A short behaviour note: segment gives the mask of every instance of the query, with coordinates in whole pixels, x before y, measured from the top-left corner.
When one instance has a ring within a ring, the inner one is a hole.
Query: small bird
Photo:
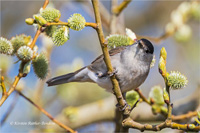
[[[140,39],[133,44],[131,45],[118,47],[110,50],[109,52],[111,60],[111,63],[115,71],[111,74],[109,74],[105,63],[103,55],[101,55],[94,60],[91,64],[76,71],[71,73],[52,78],[47,81],[48,86],[52,86],[71,82],[91,82],[96,83],[101,87],[106,89],[107,91],[112,92],[113,86],[111,81],[109,77],[115,74],[117,79],[118,79],[119,85],[122,92],[123,93],[125,93],[130,90],[139,87],[145,80],[146,79],[150,69],[150,65],[152,61],[153,57],[154,48],[151,42],[146,39]]]

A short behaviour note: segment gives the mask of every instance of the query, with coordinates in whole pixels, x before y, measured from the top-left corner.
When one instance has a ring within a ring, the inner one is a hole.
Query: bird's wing
[[[95,59],[91,64],[92,65],[87,66],[88,69],[96,73],[97,73],[101,72],[103,74],[107,73],[107,68],[105,64],[103,55],[101,55]],[[112,61],[113,56],[119,53],[121,53],[125,48],[126,50],[126,46],[121,46],[123,47],[118,47],[113,49],[109,51],[109,55],[110,55]]]

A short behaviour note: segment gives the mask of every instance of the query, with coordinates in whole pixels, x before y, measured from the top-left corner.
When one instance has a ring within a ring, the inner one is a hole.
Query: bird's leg
[[[119,111],[124,111],[127,106],[129,106],[130,109],[131,107],[131,106],[127,104],[126,99],[126,92],[124,92],[123,94],[122,92],[123,99],[124,97],[125,106],[121,107],[123,106],[120,106],[117,102],[116,107],[120,108],[119,109]]]

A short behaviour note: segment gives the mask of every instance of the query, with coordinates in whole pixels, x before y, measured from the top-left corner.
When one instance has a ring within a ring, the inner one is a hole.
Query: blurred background
[[[172,99],[172,102],[179,100],[180,101],[186,97],[194,93],[200,82],[200,58],[199,54],[200,48],[200,30],[199,17],[189,17],[188,21],[185,23],[189,28],[189,30],[183,31],[183,36],[174,34],[163,40],[160,43],[154,42],[156,62],[145,82],[139,87],[147,98],[151,87],[158,85],[164,88],[164,82],[158,71],[159,52],[162,47],[165,47],[168,53],[167,62],[167,71],[178,71],[185,75],[188,79],[188,85],[184,89],[178,90],[173,90],[171,95]],[[70,106],[77,107],[106,98],[112,97],[112,95],[96,85],[91,83],[71,83],[54,87],[47,87],[47,85],[36,77],[31,67],[31,72],[24,78],[20,81],[18,87],[23,88],[22,92],[31,99],[46,109],[51,114],[56,117],[64,112],[71,117],[72,121],[74,119],[69,110],[65,109]],[[50,54],[50,68],[48,78],[74,71],[82,67],[90,64],[96,57],[102,53],[96,31],[90,27],[85,27],[83,30],[79,31],[70,30],[70,39],[62,46],[58,47],[54,46]],[[171,20],[172,11],[177,9],[177,8],[181,3],[181,1],[137,1],[133,0],[128,6],[120,17],[124,19],[124,27],[132,30],[138,35],[153,37],[160,37],[165,31],[165,27]],[[43,4],[43,1],[12,1],[6,0],[0,2],[1,6],[1,16],[0,20],[1,24],[0,28],[1,36],[9,39],[16,35],[23,34],[34,36],[36,30],[34,26],[30,26],[25,23],[25,19],[34,16],[32,15],[38,13]],[[39,132],[47,128],[47,126],[34,124],[25,126],[21,124],[17,125],[12,125],[11,122],[49,122],[49,119],[38,111],[37,109],[24,99],[20,97],[14,92],[6,101],[2,106],[0,110],[0,120],[9,109],[11,104],[16,104],[6,121],[1,126],[0,132]],[[85,0],[79,1],[68,0],[68,1],[63,0],[61,1],[51,1],[50,6],[53,6],[61,12],[61,16],[60,20],[65,21],[74,13],[79,13],[83,15],[87,22],[95,22],[91,3]],[[5,82],[8,89],[10,84],[18,73],[19,63],[14,64],[17,58],[0,54],[0,67],[6,77]],[[115,124],[109,119],[109,121],[103,122],[97,122],[86,126],[76,127],[78,131],[83,132],[106,131],[113,132]],[[39,52],[44,50],[48,45],[52,45],[51,41],[43,35],[41,35],[36,43],[39,48]],[[101,2],[110,13],[111,1],[101,1]],[[107,36],[110,34],[109,28],[105,26],[104,29],[104,35]],[[114,101],[111,106],[115,105]],[[121,26],[119,23],[117,26]]]

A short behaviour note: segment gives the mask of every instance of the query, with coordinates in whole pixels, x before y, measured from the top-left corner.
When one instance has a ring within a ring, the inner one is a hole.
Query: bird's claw
[[[108,76],[110,77],[114,75],[118,72],[115,68],[113,71],[114,72],[108,72]]]
[[[125,102],[125,105],[124,106],[120,106],[117,102],[116,106],[119,110],[120,111],[124,111],[127,107],[128,105],[130,109],[131,107],[131,106]]]

